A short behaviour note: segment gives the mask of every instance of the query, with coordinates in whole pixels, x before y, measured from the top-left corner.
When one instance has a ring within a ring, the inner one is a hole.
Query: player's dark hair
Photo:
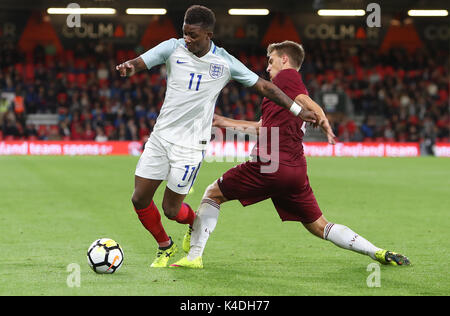
[[[210,9],[206,7],[199,5],[194,5],[189,7],[185,13],[184,19],[184,23],[194,25],[199,24],[203,28],[207,30],[213,32],[216,20],[214,12]]]
[[[275,51],[279,56],[285,55],[284,54],[288,56],[291,64],[294,68],[300,69],[304,59],[305,53],[302,45],[292,41],[286,41],[279,43],[273,43],[268,46],[267,51],[267,57]]]

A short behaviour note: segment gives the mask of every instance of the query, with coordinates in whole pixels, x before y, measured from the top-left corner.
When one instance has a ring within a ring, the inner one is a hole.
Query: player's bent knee
[[[173,205],[164,201],[163,202],[162,207],[164,214],[168,219],[172,219],[175,218],[180,210],[181,205],[179,206]]]
[[[203,199],[210,199],[214,201],[219,204],[223,203],[224,202],[228,200],[223,196],[223,195],[217,183],[217,181],[214,182],[214,183],[208,186],[203,197]]]
[[[144,209],[150,205],[151,201],[150,199],[150,201],[146,198],[141,196],[135,192],[134,192],[132,196],[131,201],[135,209],[138,210]]]
[[[172,208],[173,209],[163,209],[164,214],[167,218],[173,220],[177,215],[179,210],[180,209],[176,210]]]
[[[139,200],[135,195],[134,193],[131,198],[131,201],[135,209],[142,209],[138,206],[140,206],[140,204]]]
[[[203,198],[212,198],[214,197],[213,193],[214,195],[214,185],[216,183],[211,184],[206,188]]]

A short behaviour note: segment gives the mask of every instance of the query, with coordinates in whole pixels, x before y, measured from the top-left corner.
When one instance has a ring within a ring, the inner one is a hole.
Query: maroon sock
[[[171,240],[166,233],[162,225],[161,218],[159,211],[156,206],[153,200],[148,207],[144,209],[140,210],[135,210],[142,224],[153,236],[159,245],[160,247],[161,245],[165,246]]]
[[[192,226],[196,215],[195,213],[190,206],[186,203],[182,203],[182,205],[179,211],[179,212],[175,218],[171,218],[181,224],[188,224]]]

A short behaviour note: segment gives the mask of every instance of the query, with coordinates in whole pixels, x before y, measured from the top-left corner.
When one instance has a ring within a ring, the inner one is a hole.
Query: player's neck
[[[281,70],[286,70],[290,69],[297,70],[289,64],[285,64],[285,66],[284,64]]]
[[[210,40],[206,48],[200,52],[196,53],[193,54],[200,58],[207,54],[210,51],[211,47],[211,42]]]

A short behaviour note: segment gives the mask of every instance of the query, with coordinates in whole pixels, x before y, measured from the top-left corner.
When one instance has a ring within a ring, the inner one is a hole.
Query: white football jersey
[[[161,43],[140,56],[144,61],[148,69],[156,65],[165,64],[167,69],[167,87],[164,101],[153,132],[157,136],[167,141],[181,146],[203,150],[209,143],[211,135],[211,129],[215,105],[220,92],[232,78],[246,86],[253,86],[257,81],[259,77],[224,49],[217,47],[212,41],[210,51],[201,58],[197,57],[186,48],[184,39],[171,39]]]

